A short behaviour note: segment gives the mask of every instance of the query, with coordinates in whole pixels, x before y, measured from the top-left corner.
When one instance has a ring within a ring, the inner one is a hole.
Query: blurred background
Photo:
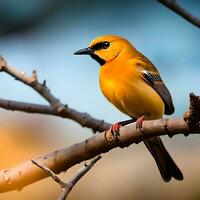
[[[80,111],[87,112],[96,118],[103,119],[111,123],[128,118],[106,101],[99,89],[98,80],[99,65],[88,57],[74,56],[73,52],[87,46],[92,39],[103,34],[115,34],[120,35],[128,39],[156,65],[172,94],[176,110],[173,117],[180,116],[188,109],[188,96],[190,92],[200,94],[199,80],[200,72],[200,30],[154,0],[129,0],[125,1],[103,0],[99,1],[93,0],[43,0],[39,1],[29,0],[0,0],[0,54],[12,65],[30,75],[33,69],[37,70],[40,81],[46,80],[52,92],[56,96],[64,103]],[[69,199],[78,200],[108,200],[133,199],[137,200],[150,199],[200,199],[200,193],[199,189],[200,179],[199,169],[200,137],[196,135],[185,137],[181,135],[173,138],[163,137],[167,148],[183,172],[185,178],[184,182],[173,181],[164,184],[153,160],[143,144],[133,145],[125,149],[115,149],[105,155],[94,167],[77,185],[70,194]],[[81,128],[76,122],[56,117],[7,111],[0,108],[0,169],[14,166],[26,160],[69,145],[79,142],[92,135],[91,129]],[[56,183],[49,178],[28,186],[21,191],[16,191],[0,194],[0,200],[8,200],[12,199],[19,200],[27,199],[34,200],[42,199],[55,200],[60,193],[60,189]],[[47,104],[42,98],[31,89],[4,73],[0,73],[0,86],[1,98],[20,101]],[[178,3],[200,18],[200,0],[179,0]],[[69,179],[83,164],[74,167],[61,175],[64,180]]]

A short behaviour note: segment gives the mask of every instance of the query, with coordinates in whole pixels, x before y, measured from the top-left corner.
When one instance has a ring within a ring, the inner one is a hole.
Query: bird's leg
[[[134,117],[132,118],[131,119],[119,122],[118,123],[122,125],[120,126],[124,126],[127,125],[131,123],[133,123],[138,119]]]
[[[136,118],[132,118],[132,119],[119,122],[116,123],[112,125],[110,129],[111,129],[111,132],[115,138],[119,137],[120,135],[119,129],[124,126],[134,122],[136,121]]]
[[[140,116],[142,117],[137,118],[136,123],[136,129],[141,129],[142,128],[142,124],[144,119],[144,115]]]

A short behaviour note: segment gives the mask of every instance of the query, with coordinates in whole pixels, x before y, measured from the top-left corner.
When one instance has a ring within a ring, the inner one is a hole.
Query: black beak
[[[90,47],[86,48],[85,48],[75,52],[74,55],[89,55],[93,53],[94,53],[94,49],[93,51]]]

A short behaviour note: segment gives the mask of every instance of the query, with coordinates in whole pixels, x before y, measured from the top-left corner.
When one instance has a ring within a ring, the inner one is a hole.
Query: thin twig
[[[31,160],[33,163],[43,170],[50,176],[51,176],[53,180],[59,184],[62,189],[62,192],[58,200],[65,200],[69,194],[72,189],[81,178],[92,168],[97,161],[101,159],[101,156],[99,155],[91,160],[88,164],[85,164],[83,168],[82,168],[74,175],[70,181],[66,182],[62,181],[53,171],[45,166],[40,164],[36,161],[35,160]]]
[[[44,165],[40,165],[37,161],[33,160],[31,160],[33,163],[43,170],[50,176],[51,176],[54,181],[58,183],[61,187],[62,188],[66,187],[66,183],[61,180],[52,170],[48,168]]]
[[[188,21],[199,28],[200,28],[200,19],[194,16],[186,10],[184,9],[179,5],[177,3],[175,0],[158,0],[158,2],[159,2],[175,12],[176,13],[181,16]]]
[[[68,183],[67,181],[67,186],[63,191],[60,196],[58,200],[65,200],[66,198],[69,194],[72,189],[81,178],[93,167],[96,162],[102,158],[101,155],[98,156],[92,159],[89,163],[84,165],[84,167],[80,169],[77,173],[77,174],[74,175]]]

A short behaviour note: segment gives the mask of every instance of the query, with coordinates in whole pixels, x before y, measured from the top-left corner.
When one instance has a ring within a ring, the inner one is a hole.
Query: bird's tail
[[[161,140],[160,137],[155,137],[144,141],[145,144],[148,149],[152,155],[155,160],[161,175],[163,180],[166,182],[170,181],[173,176],[175,179],[180,181],[183,180],[183,175],[182,173],[176,164],[173,160],[169,153],[168,153]]]

